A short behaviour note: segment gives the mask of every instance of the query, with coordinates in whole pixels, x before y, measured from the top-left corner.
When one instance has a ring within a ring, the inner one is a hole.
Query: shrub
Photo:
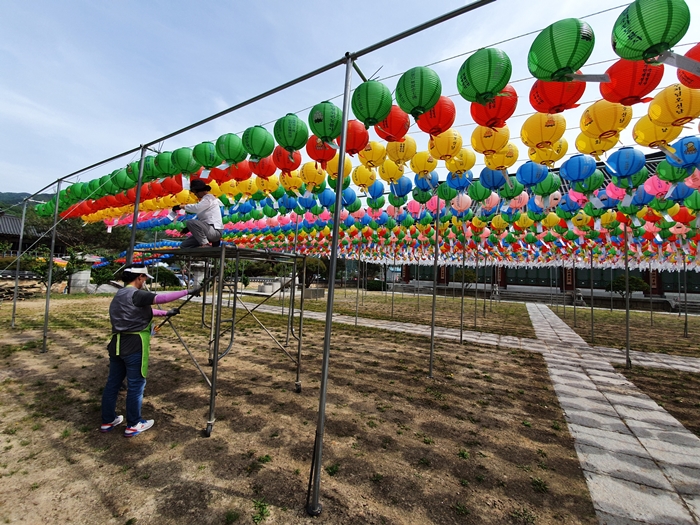
[[[369,280],[371,281],[367,281],[367,290],[370,291],[385,291],[387,288],[386,283],[383,281]]]

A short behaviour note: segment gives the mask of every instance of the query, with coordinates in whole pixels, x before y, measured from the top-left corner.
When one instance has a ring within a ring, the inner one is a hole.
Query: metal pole
[[[685,312],[684,317],[685,317],[684,324],[684,337],[687,338],[689,337],[688,330],[688,312],[687,289],[687,277],[686,258],[685,253],[686,252],[682,251],[683,259],[684,283],[684,299],[685,309],[684,307]]]
[[[590,295],[591,307],[590,305],[591,311],[591,344],[595,344],[594,321],[593,293],[593,250],[591,247],[590,254]]]
[[[224,288],[223,284],[225,267],[225,246],[222,242],[219,260],[218,284],[216,298],[216,305],[214,305],[214,298],[212,295],[212,309],[216,308],[216,312],[212,324],[213,331],[212,368],[209,416],[205,432],[206,437],[210,436],[215,419],[216,386],[218,370],[220,338],[221,334],[221,324],[222,308]],[[232,330],[235,330],[232,323]]]
[[[478,299],[478,282],[479,260],[479,246],[480,245],[476,244],[475,257],[476,261],[476,265],[475,290],[474,313],[474,327],[476,330],[477,324]]]
[[[553,298],[552,279],[552,269],[550,265],[549,270],[549,278],[550,298],[550,308],[553,304]]]
[[[464,343],[463,342],[463,330],[464,308],[464,297],[465,275],[466,247],[463,244],[463,253],[462,270],[461,293],[460,318],[460,344]]]
[[[654,322],[653,317],[653,294],[652,279],[652,275],[653,269],[652,271],[651,260],[649,263],[649,286],[650,308],[650,325],[653,327]]]
[[[417,293],[417,311],[420,312],[420,267],[417,263],[416,267],[417,283],[417,289],[416,287]]]
[[[486,295],[486,270],[488,263],[488,262],[485,258],[484,265],[484,280],[483,301],[483,310],[482,317],[486,318],[486,304],[487,300]]]
[[[563,317],[566,318],[566,305],[567,301],[566,286],[565,265],[564,261],[562,256],[561,266],[562,272],[563,286],[562,286],[564,290],[563,313]]]
[[[43,332],[42,353],[47,352],[47,339],[51,289],[52,282],[53,262],[58,218],[60,189],[61,185],[61,181],[59,180],[56,187],[54,216],[52,230],[52,234],[50,248],[50,254],[48,264],[48,272],[47,287],[45,307]]]
[[[391,317],[393,320],[394,314],[394,301],[395,285],[396,283],[394,279],[392,279],[392,285],[391,306]],[[396,266],[396,247],[394,248],[393,261],[393,268],[397,267]]]
[[[329,266],[329,280],[324,337],[322,371],[320,387],[319,407],[313,464],[311,475],[311,491],[306,510],[309,515],[316,516],[321,514],[322,507],[319,501],[320,497],[320,483],[321,479],[323,439],[325,426],[325,414],[330,352],[333,305],[335,286],[335,274],[337,263],[338,241],[340,218],[340,213],[342,206],[342,182],[344,178],[344,161],[339,163],[338,181],[339,187],[337,192],[333,220],[331,250]],[[348,118],[349,114],[353,58],[346,53],[346,68],[339,156],[342,161],[346,150]]]
[[[574,321],[574,327],[577,327],[577,293],[576,270],[575,265],[576,267],[576,255],[574,250],[572,265],[572,269],[573,291],[573,299]]]
[[[360,285],[360,278],[361,262],[360,255],[362,251],[362,241],[360,251],[358,254],[357,265],[357,280],[356,301],[356,305],[355,326],[357,327],[359,307]]]
[[[132,223],[132,227],[129,248],[126,257],[126,263],[130,265],[133,261],[133,255],[135,243],[136,231],[138,222],[139,204],[143,179],[144,164],[144,159],[146,154],[147,148],[146,146],[141,146],[141,155],[139,163],[139,170],[136,188],[135,197],[134,209]]]
[[[11,323],[11,328],[15,328],[16,307],[18,298],[19,276],[24,232],[28,200],[25,200],[23,206],[18,250],[17,257],[15,281],[13,299],[13,305]]]
[[[678,306],[679,304],[678,311],[678,317],[682,316],[681,315],[680,305],[681,287],[681,272],[679,267],[678,272],[678,285],[677,302]]]
[[[629,265],[628,242],[628,238],[627,223],[624,224],[624,234],[625,238],[624,243],[624,253],[625,275],[625,291],[626,313],[626,368],[631,369],[632,365],[630,357],[630,320],[629,275]]]
[[[610,310],[612,313],[613,309],[613,288],[612,284],[613,280],[613,267],[611,266],[610,270],[611,274],[610,279],[611,277],[611,283],[610,288],[611,286],[610,293]]]
[[[433,292],[432,303],[431,326],[430,359],[429,357],[429,378],[433,378],[433,362],[434,350],[435,328],[436,306],[436,297],[438,274],[439,242],[439,227],[440,205],[440,199],[436,192],[437,209],[435,221],[435,235],[434,258],[433,268],[434,272],[433,279]]]

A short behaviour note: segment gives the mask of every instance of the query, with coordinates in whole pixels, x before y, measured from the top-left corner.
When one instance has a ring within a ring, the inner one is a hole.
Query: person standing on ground
[[[124,288],[118,290],[110,305],[109,310],[113,336],[107,347],[110,358],[109,375],[103,392],[101,412],[102,416],[101,432],[109,432],[124,422],[124,416],[116,414],[116,406],[119,389],[126,377],[127,383],[126,408],[127,427],[124,433],[124,437],[133,437],[152,427],[155,420],[146,420],[141,418],[141,409],[148,368],[152,317],[157,316],[172,316],[179,313],[179,309],[163,310],[152,309],[150,305],[167,303],[188,295],[199,295],[200,287],[158,294],[143,290],[144,283],[152,277],[143,265],[127,265],[123,271]]]
[[[212,188],[199,179],[193,179],[190,184],[190,190],[197,198],[199,202],[195,204],[188,204],[183,207],[176,205],[171,209],[176,212],[183,208],[187,213],[197,214],[197,218],[186,221],[186,226],[191,234],[189,238],[183,241],[180,247],[184,248],[220,246],[221,237],[223,226],[221,212],[221,202],[209,192]]]

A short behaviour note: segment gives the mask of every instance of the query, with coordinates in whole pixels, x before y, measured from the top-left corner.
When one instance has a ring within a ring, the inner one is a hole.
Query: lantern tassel
[[[668,199],[672,196],[671,195],[677,186],[677,183],[672,183],[667,192],[664,198],[667,199]]]
[[[603,203],[596,195],[592,194],[589,196],[589,200],[593,205],[596,209],[600,209],[604,207]]]
[[[676,150],[666,144],[661,144],[657,146],[659,150],[663,151],[664,152],[675,161],[680,164],[683,164],[683,161],[676,155],[675,154]]]
[[[689,73],[700,76],[700,62],[694,60],[682,55],[680,55],[671,51],[666,51],[657,57],[656,61],[673,66]]]

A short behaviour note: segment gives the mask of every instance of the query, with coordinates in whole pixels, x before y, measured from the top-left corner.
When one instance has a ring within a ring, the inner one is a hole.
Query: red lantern
[[[309,138],[306,145],[306,151],[310,158],[321,165],[321,168],[325,170],[327,162],[335,157],[337,150],[327,144],[321,140],[315,135],[312,134]]]
[[[256,162],[250,162],[251,171],[262,178],[267,178],[274,174],[277,169],[277,167],[274,162],[271,155],[263,158]]]
[[[278,145],[275,148],[272,155],[272,159],[276,167],[280,169],[283,174],[287,174],[296,169],[300,166],[302,158],[300,153],[295,150],[291,155],[289,151]]]
[[[251,166],[248,160],[244,160],[236,164],[231,165],[228,170],[230,175],[232,179],[238,181],[238,182],[246,180],[250,178],[252,174]]]
[[[149,198],[152,199],[163,196],[166,192],[159,181],[153,181],[149,183],[150,187],[149,192]]]
[[[600,92],[603,98],[609,102],[618,103],[628,106],[638,103],[651,101],[650,97],[644,98],[658,86],[662,79],[664,71],[663,64],[652,65],[642,61],[632,61],[621,59],[613,64],[606,72],[610,78],[609,82],[600,83]]]
[[[215,181],[219,184],[226,182],[231,179],[231,177],[227,169],[211,168],[209,178]]]
[[[183,190],[182,181],[182,175],[179,174],[177,175],[164,178],[160,184],[164,192],[160,195],[169,194],[176,194]]]
[[[700,89],[700,76],[695,75],[683,70],[679,69],[677,71],[677,77],[680,83],[687,87],[694,89]],[[686,52],[685,56],[700,63],[700,42]]]
[[[433,136],[439,135],[450,128],[454,122],[456,117],[456,109],[454,104],[450,98],[445,96],[440,96],[437,103],[428,111],[420,115],[416,120],[418,127],[423,131]]]
[[[393,104],[389,115],[381,122],[374,126],[374,128],[379,137],[388,142],[401,142],[408,131],[410,124],[409,115],[394,104]]]
[[[517,106],[517,94],[514,88],[508,84],[493,101],[485,105],[475,103],[471,103],[470,111],[473,119],[478,125],[494,128],[503,128],[506,124],[506,120],[512,116]]]
[[[129,203],[134,204],[136,201],[136,187],[133,187],[126,191],[126,198],[128,199]],[[142,195],[140,195],[142,201],[144,200]]]
[[[531,106],[537,111],[543,113],[559,113],[572,108],[578,107],[577,103],[583,95],[586,87],[585,82],[570,81],[572,82],[549,82],[538,80],[532,85],[529,98]]]
[[[369,142],[369,133],[363,124],[357,120],[349,120],[346,137],[346,152],[351,155],[357,154],[360,150],[361,152]],[[340,145],[340,137],[336,138],[336,142]]]

